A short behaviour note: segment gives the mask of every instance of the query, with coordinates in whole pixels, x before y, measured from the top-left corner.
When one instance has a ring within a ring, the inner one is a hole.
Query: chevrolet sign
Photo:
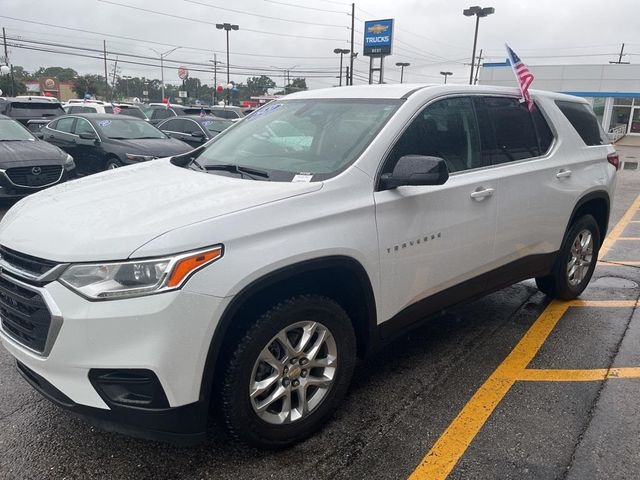
[[[367,56],[381,56],[390,55],[392,50],[393,23],[393,19],[384,19],[386,20],[365,21],[364,46],[363,54]]]

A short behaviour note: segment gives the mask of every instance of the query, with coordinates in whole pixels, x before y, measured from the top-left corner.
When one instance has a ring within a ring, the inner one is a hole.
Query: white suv
[[[370,354],[386,341],[446,307],[533,276],[546,294],[564,299],[578,296],[589,282],[607,226],[618,160],[588,104],[578,97],[534,91],[535,108],[531,112],[519,102],[517,90],[488,87],[404,85],[342,87],[302,92],[277,100],[250,115],[206,145],[184,155],[97,174],[32,195],[14,206],[1,222],[0,336],[24,377],[46,397],[111,429],[185,443],[203,439],[209,413],[218,414],[233,436],[258,447],[284,447],[305,438],[325,422],[346,393],[357,358]]]

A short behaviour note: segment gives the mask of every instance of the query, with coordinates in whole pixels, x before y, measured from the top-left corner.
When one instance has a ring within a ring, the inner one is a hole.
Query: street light
[[[345,54],[349,54],[351,50],[347,49],[343,49],[338,48],[334,49],[334,54],[340,54],[340,69],[339,82],[339,86],[342,86],[343,64],[343,55]]]
[[[444,76],[444,84],[447,84],[447,77],[453,74],[454,73],[446,71],[441,71],[440,74]]]
[[[401,67],[401,75],[400,82],[402,85],[403,81],[403,76],[404,68],[410,66],[410,63],[406,62],[397,62],[396,65],[397,66]]]
[[[226,23],[221,24],[216,24],[216,28],[220,30],[226,30],[226,41],[227,73],[227,85],[231,84],[230,83],[229,62],[229,32],[232,30],[236,31],[239,30],[239,26],[234,24]],[[229,104],[230,89],[227,89],[227,104]]]
[[[495,13],[495,8],[491,7],[487,7],[483,8],[478,6],[473,6],[463,10],[463,14],[469,17],[476,16],[476,21],[472,55],[471,62],[471,68],[469,84],[472,85],[473,83],[473,77],[475,61],[476,50],[478,31],[479,24],[479,20],[481,17],[485,17],[491,14]]]
[[[162,102],[164,102],[165,96],[164,72],[164,63],[163,65],[164,58],[175,51],[181,47],[176,47],[172,49],[165,52],[160,52],[152,48],[149,49],[153,51],[156,53],[160,56],[161,68],[161,92]]]

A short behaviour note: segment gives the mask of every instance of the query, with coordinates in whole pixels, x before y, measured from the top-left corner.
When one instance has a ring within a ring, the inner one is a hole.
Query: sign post
[[[384,83],[384,57],[392,54],[394,19],[382,19],[384,20],[365,21],[363,48],[363,55],[370,57],[369,80],[369,84],[373,84],[373,78],[374,72],[379,72],[379,78],[378,83]],[[374,67],[374,58],[380,58],[379,67]]]

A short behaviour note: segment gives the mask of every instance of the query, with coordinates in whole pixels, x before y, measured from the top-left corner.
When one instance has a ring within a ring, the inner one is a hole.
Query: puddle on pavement
[[[639,284],[634,281],[618,277],[607,276],[605,277],[601,277],[591,283],[590,285],[595,287],[604,288],[616,288],[629,289],[638,288]]]

